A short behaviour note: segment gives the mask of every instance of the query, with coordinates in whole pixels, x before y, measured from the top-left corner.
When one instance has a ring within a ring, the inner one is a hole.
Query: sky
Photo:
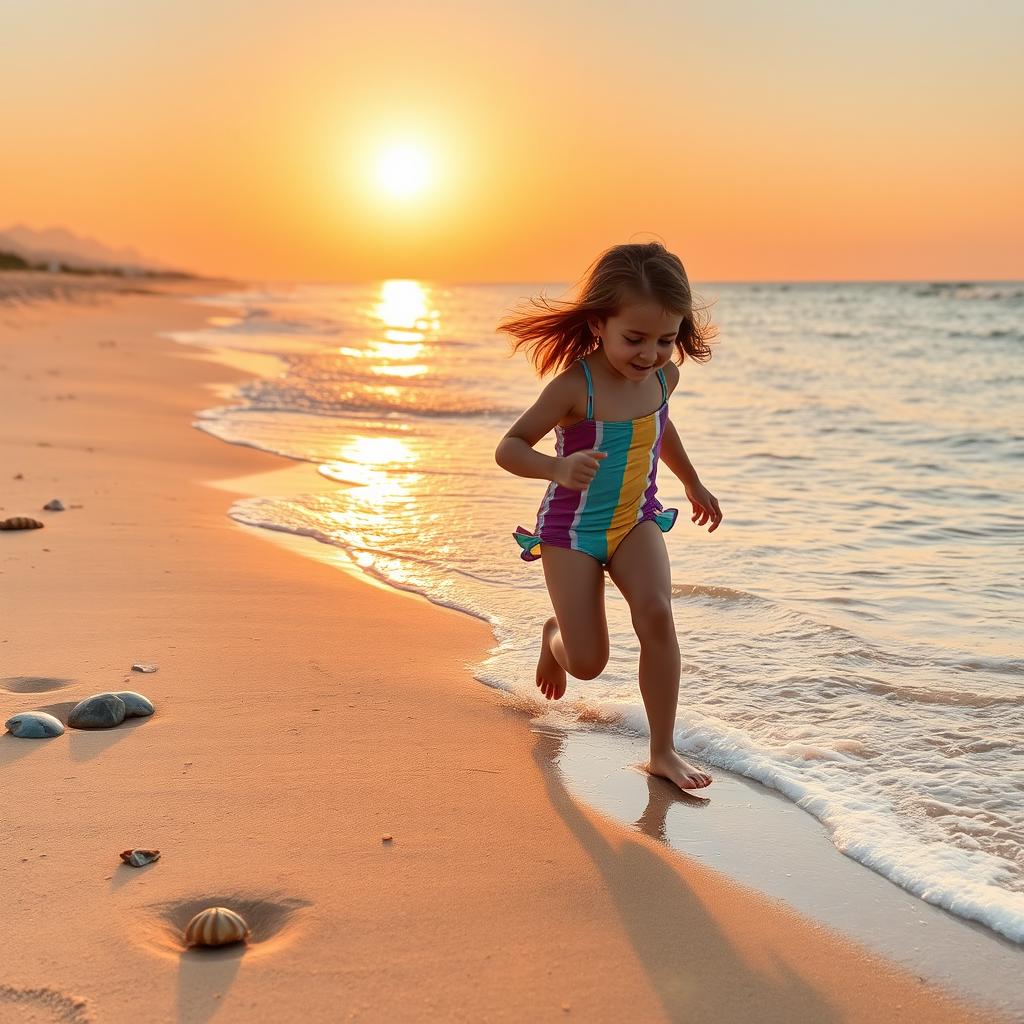
[[[371,0],[39,0],[0,4],[0,230],[18,223],[41,229],[58,226],[190,271],[257,281],[575,282],[610,244],[657,239],[680,256],[692,281],[875,280],[991,280],[1024,277],[1024,62],[1024,4],[1013,2],[769,2],[622,0]]]

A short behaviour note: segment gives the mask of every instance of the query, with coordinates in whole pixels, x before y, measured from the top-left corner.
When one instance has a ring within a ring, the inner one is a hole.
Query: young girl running
[[[698,478],[668,415],[667,399],[681,376],[672,355],[707,362],[714,328],[696,318],[688,279],[681,261],[658,242],[613,246],[591,266],[576,301],[557,309],[542,298],[543,310],[502,321],[497,328],[514,336],[513,352],[524,346],[540,375],[561,370],[501,439],[494,454],[497,464],[515,475],[549,480],[532,532],[519,526],[513,535],[526,562],[540,558],[554,613],[544,624],[535,682],[547,699],[561,699],[568,673],[580,679],[594,679],[605,667],[609,654],[604,602],[605,570],[626,599],[640,644],[639,683],[650,726],[650,760],[645,769],[687,790],[708,786],[711,777],[678,756],[673,739],[680,675],[680,654],[672,610],[670,566],[663,534],[674,526],[679,509],[663,507],[656,497],[656,474],[659,458],[682,482],[693,513],[690,521],[714,531],[723,519],[719,503]],[[557,456],[536,452],[533,446],[554,428]]]

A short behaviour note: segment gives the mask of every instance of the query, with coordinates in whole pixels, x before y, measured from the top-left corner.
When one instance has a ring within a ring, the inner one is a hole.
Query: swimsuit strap
[[[662,393],[662,405],[667,401],[667,389],[663,370],[659,368],[657,371],[658,376],[661,383]]]
[[[587,407],[586,418],[590,421],[593,417],[592,413],[593,405],[593,386],[591,374],[587,362],[582,358],[580,361],[586,375],[588,392],[587,397]]]

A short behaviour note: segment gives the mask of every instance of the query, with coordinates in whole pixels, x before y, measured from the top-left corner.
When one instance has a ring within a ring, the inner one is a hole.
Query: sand
[[[48,275],[2,274],[0,312],[0,516],[29,515],[46,522],[44,530],[0,532],[0,719],[31,708],[65,715],[80,698],[103,690],[136,689],[154,700],[157,714],[112,729],[34,741],[0,735],[5,825],[0,846],[4,946],[0,972],[0,1021],[641,1021],[999,1021],[770,898],[605,817],[571,795],[552,762],[553,737],[530,729],[531,707],[517,708],[467,672],[493,643],[486,623],[365,581],[229,520],[223,480],[280,469],[282,459],[224,443],[192,427],[193,413],[246,373],[155,335],[200,326],[215,310],[179,300],[229,287],[213,282],[125,283],[96,278],[56,292]],[[175,937],[192,912],[211,903],[240,909],[254,929],[249,946],[185,953]],[[121,864],[117,853],[129,847],[158,847],[162,859],[139,870]],[[135,660],[158,664],[153,675],[129,671]],[[80,508],[42,512],[51,497]]]

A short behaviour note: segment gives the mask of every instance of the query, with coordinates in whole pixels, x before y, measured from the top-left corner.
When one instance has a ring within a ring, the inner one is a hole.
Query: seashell
[[[160,851],[147,849],[130,849],[121,852],[119,855],[122,861],[127,864],[134,867],[140,867],[155,861],[160,858]]]
[[[45,712],[31,711],[17,714],[6,721],[5,726],[13,736],[24,738],[45,738],[58,736],[64,733],[64,726],[56,717]]]
[[[124,721],[126,714],[125,702],[115,694],[107,692],[93,695],[79,702],[71,711],[68,717],[68,725],[75,728],[85,729],[114,727]]]
[[[144,663],[133,663],[131,667],[132,671],[137,671],[145,673],[152,673],[157,671],[158,666],[154,664]]]
[[[225,907],[213,907],[202,910],[192,918],[185,929],[185,942],[187,946],[219,946],[245,940],[250,936],[250,930],[245,921],[239,914]]]
[[[41,528],[45,525],[37,520],[28,517],[20,516],[15,516],[0,521],[0,529],[7,530],[16,530]]]
[[[43,506],[43,510],[51,510],[58,511],[65,510],[65,507],[61,501],[55,498]]]
[[[134,691],[116,691],[113,695],[121,699],[125,705],[125,718],[149,716],[153,714],[155,709],[151,701],[143,695]]]

